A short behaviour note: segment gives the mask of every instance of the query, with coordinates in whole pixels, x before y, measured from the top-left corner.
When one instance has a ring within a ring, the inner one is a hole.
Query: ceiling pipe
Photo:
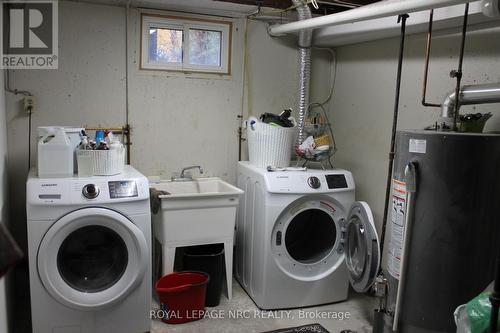
[[[391,16],[399,15],[403,13],[409,13],[467,3],[472,0],[386,0],[346,11],[342,12],[284,24],[271,25],[268,29],[270,36],[279,36],[308,29],[310,30],[323,27],[343,24]]]
[[[466,105],[475,105],[493,103],[500,103],[500,83],[496,83],[492,84],[470,85],[461,87],[458,100],[459,106]],[[445,118],[453,118],[455,115],[456,102],[455,89],[446,95],[442,105],[441,116]]]

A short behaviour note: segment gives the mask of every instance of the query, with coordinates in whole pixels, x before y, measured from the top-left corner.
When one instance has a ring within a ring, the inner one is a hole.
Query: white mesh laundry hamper
[[[258,167],[265,167],[269,166],[278,167],[287,167],[290,165],[292,150],[297,134],[296,119],[290,118],[296,126],[287,128],[286,127],[274,126],[260,122],[256,117],[249,117],[247,124],[247,134],[249,157],[250,163]]]
[[[78,174],[81,176],[93,176],[114,175],[119,174],[123,171],[125,163],[125,147],[119,147],[121,148],[106,150],[86,150],[78,149],[76,150],[78,166]]]

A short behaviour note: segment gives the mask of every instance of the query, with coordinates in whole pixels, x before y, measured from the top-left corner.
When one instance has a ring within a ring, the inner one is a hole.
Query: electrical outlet
[[[26,113],[32,113],[34,110],[34,96],[25,96],[23,99],[23,108]]]

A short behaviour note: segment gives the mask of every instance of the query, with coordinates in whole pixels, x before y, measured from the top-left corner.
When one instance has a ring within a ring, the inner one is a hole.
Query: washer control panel
[[[110,198],[113,199],[121,198],[136,197],[138,196],[137,185],[135,181],[129,180],[123,180],[121,181],[112,181],[108,182]]]
[[[88,199],[95,199],[99,195],[100,191],[98,186],[94,184],[87,184],[83,187],[82,192],[83,196]]]
[[[35,170],[31,170],[27,183],[27,205],[55,206],[74,205],[92,205],[121,202],[132,202],[144,200],[149,200],[149,184],[147,178],[141,174],[132,167],[127,165],[121,174],[109,176],[84,176],[74,175],[73,177],[57,178],[39,178]]]
[[[319,189],[321,186],[321,182],[319,178],[315,176],[312,176],[307,179],[307,181],[309,186],[314,189]]]

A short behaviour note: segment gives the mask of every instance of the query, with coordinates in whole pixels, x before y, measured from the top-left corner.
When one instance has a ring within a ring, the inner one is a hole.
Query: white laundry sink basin
[[[233,235],[237,207],[239,203],[239,197],[243,191],[219,178],[201,178],[191,181],[163,181],[149,185],[155,189],[168,192],[170,194],[160,195],[161,203],[160,211],[153,215],[155,237],[163,244],[171,242],[180,243],[190,240],[196,240],[207,239],[222,235],[228,237]]]
[[[221,207],[219,206],[237,205],[239,196],[243,191],[219,178],[201,178],[191,181],[162,181],[151,186],[158,190],[168,192],[168,194],[160,195],[162,210],[181,209],[191,208],[193,209],[205,207]]]

